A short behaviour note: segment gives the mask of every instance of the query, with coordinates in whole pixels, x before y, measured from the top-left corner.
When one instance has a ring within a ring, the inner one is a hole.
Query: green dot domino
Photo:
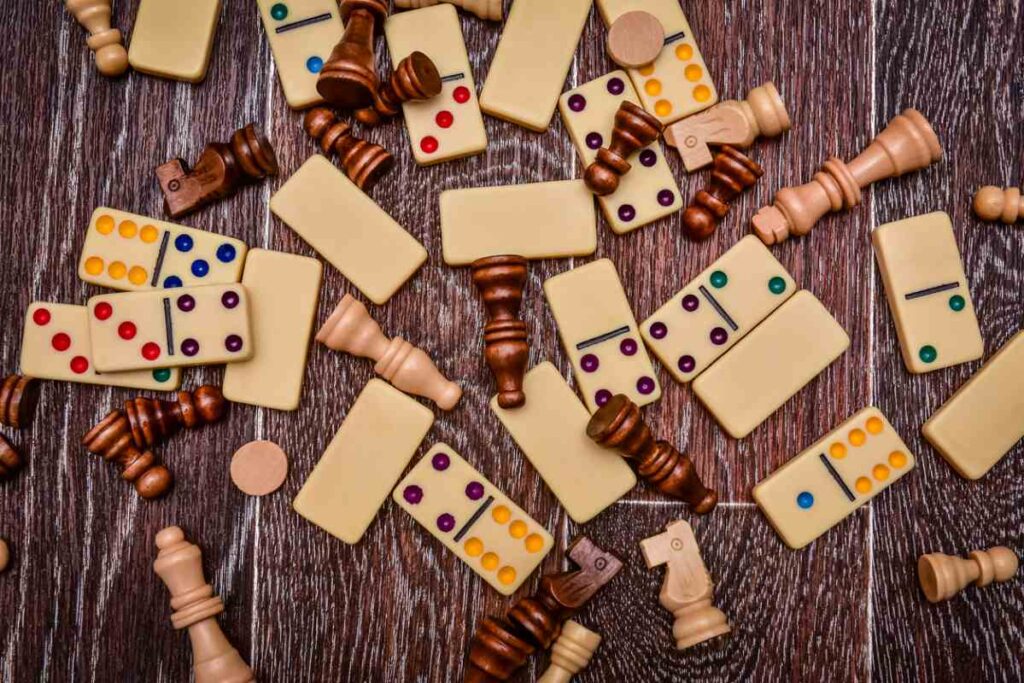
[[[728,276],[722,271],[718,270],[713,272],[710,277],[710,282],[714,288],[720,289],[728,284]]]
[[[280,21],[286,18],[288,14],[288,9],[286,5],[282,3],[277,3],[272,6],[270,11],[271,15],[275,20]]]
[[[962,311],[965,307],[966,303],[964,297],[957,295],[953,295],[949,300],[949,306],[953,311],[957,312]]]
[[[937,357],[937,350],[932,345],[924,345],[919,352],[919,356],[922,361],[926,363],[931,363],[935,361]]]
[[[781,294],[786,290],[786,284],[785,279],[779,276],[775,276],[770,279],[768,283],[768,287],[771,292],[776,295]]]
[[[165,369],[158,369],[153,371],[152,375],[155,380],[159,382],[165,382],[169,380],[171,375],[170,369],[163,368]]]

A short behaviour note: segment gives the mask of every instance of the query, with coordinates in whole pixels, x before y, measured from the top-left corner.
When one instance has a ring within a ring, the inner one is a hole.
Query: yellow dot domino
[[[102,258],[94,256],[88,258],[85,263],[85,269],[88,274],[94,276],[101,274],[104,268],[104,262]]]
[[[481,556],[484,548],[482,541],[475,537],[471,537],[464,543],[464,548],[467,554],[473,557]]]
[[[130,220],[126,220],[121,222],[118,228],[119,233],[123,238],[130,239],[135,237],[138,231],[136,223]]]
[[[517,574],[514,568],[506,566],[500,569],[498,573],[498,580],[505,585],[511,585],[516,580]]]
[[[492,514],[494,521],[500,524],[507,524],[511,517],[511,513],[509,509],[502,505],[498,505],[493,509]]]
[[[872,487],[870,480],[866,477],[861,477],[856,480],[855,487],[859,493],[865,494],[871,491]]]
[[[113,231],[115,224],[113,217],[106,215],[101,215],[96,222],[96,231],[103,235],[108,235]]]
[[[831,445],[829,449],[830,456],[836,459],[841,459],[845,457],[847,453],[847,449],[842,443],[836,442]]]
[[[159,231],[155,226],[147,224],[140,230],[140,237],[144,243],[153,243],[159,238]]]
[[[654,72],[654,68],[653,64],[649,64],[639,69],[639,73],[643,76],[651,76]]]
[[[687,61],[693,58],[693,48],[688,44],[684,43],[679,45],[675,48],[675,56],[682,61]]]
[[[544,539],[538,534],[530,534],[525,541],[525,546],[528,552],[533,553],[541,551],[544,546]]]
[[[684,69],[685,76],[689,81],[694,82],[699,81],[703,75],[702,69],[697,64],[690,64]]]
[[[879,481],[884,481],[889,478],[890,470],[885,464],[879,464],[874,466],[872,470],[872,474],[875,479]]]
[[[128,278],[130,282],[136,285],[142,285],[146,283],[148,279],[148,274],[146,270],[139,266],[133,266],[128,273]]]
[[[673,109],[672,104],[668,101],[663,99],[659,100],[655,104],[655,112],[658,116],[665,117],[671,114]]]
[[[647,94],[651,96],[657,96],[661,94],[662,90],[662,86],[661,82],[657,79],[652,79],[645,82],[644,87]]]
[[[894,451],[889,455],[888,460],[891,466],[898,469],[905,467],[907,463],[907,455],[900,451]]]
[[[853,429],[849,434],[848,438],[851,445],[858,447],[863,445],[866,441],[866,435],[862,430],[858,429]]]
[[[498,556],[492,552],[488,552],[483,555],[481,559],[481,565],[490,572],[498,568],[499,562]]]
[[[694,90],[694,99],[700,102],[705,102],[710,99],[712,94],[710,88],[702,84],[697,86]]]
[[[522,538],[525,536],[528,530],[527,524],[521,520],[514,520],[509,527],[509,532],[512,537],[517,539]]]
[[[883,431],[884,427],[883,421],[877,417],[870,417],[866,424],[866,428],[869,433],[873,435],[878,435]]]
[[[108,274],[114,279],[118,280],[124,278],[127,272],[127,268],[123,262],[115,261],[108,266]]]

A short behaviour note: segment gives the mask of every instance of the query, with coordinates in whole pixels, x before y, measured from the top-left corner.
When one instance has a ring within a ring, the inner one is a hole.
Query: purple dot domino
[[[417,485],[408,485],[403,491],[403,499],[410,504],[415,505],[421,502],[423,498],[423,489]]]
[[[646,396],[650,394],[655,390],[656,386],[654,379],[650,377],[644,376],[637,381],[637,389],[639,393]]]
[[[586,109],[587,103],[586,98],[582,95],[578,93],[575,93],[568,98],[568,107],[574,112],[580,112]]]
[[[446,533],[452,531],[455,526],[455,518],[449,513],[442,513],[437,519],[437,526],[441,531]]]

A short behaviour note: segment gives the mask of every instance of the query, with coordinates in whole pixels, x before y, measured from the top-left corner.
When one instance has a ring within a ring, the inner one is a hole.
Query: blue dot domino
[[[809,492],[805,491],[800,493],[797,497],[796,501],[799,507],[803,509],[808,509],[812,507],[814,503],[814,496]]]

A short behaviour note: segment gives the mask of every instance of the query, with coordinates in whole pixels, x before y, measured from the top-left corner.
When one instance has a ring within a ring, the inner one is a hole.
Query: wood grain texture
[[[628,235],[615,237],[601,219],[597,254],[615,260],[638,321],[646,317],[746,232],[750,215],[784,185],[804,182],[830,154],[850,159],[902,108],[916,105],[933,122],[948,156],[926,172],[877,184],[853,212],[826,217],[808,238],[791,240],[773,250],[801,286],[815,293],[851,335],[850,351],[744,441],[730,440],[684,387],[659,370],[665,397],[644,411],[653,432],[688,450],[705,481],[718,487],[723,503],[707,518],[690,518],[733,634],[679,654],[671,644],[671,616],[656,603],[664,569],[646,570],[636,543],[687,512],[643,486],[587,525],[573,525],[487,406],[494,387],[482,354],[483,309],[466,268],[452,269],[442,263],[437,198],[446,189],[576,178],[583,171],[558,115],[545,135],[486,117],[490,146],[484,155],[427,168],[416,167],[400,120],[363,133],[395,154],[397,165],[371,195],[431,253],[428,263],[386,306],[370,308],[388,336],[401,335],[428,351],[446,375],[462,382],[466,393],[455,410],[439,417],[422,450],[445,440],[555,534],[557,546],[540,571],[564,567],[560,549],[581,530],[628,561],[627,567],[578,617],[605,639],[579,681],[1018,679],[1024,619],[1024,581],[1017,580],[929,606],[917,586],[913,565],[924,551],[960,552],[1002,543],[1022,552],[1024,460],[1020,446],[978,483],[961,480],[920,437],[919,426],[980,363],[913,377],[904,369],[868,237],[873,226],[926,211],[947,210],[953,217],[989,355],[1024,321],[1024,232],[977,222],[968,208],[976,186],[1021,184],[1020,106],[1024,95],[1024,8],[1019,0],[978,0],[961,11],[912,0],[727,0],[717,3],[681,0],[723,99],[741,96],[763,80],[774,79],[790,109],[794,130],[749,150],[766,175],[736,202],[713,239],[696,245],[683,239],[678,214]],[[12,567],[0,577],[0,680],[182,681],[192,669],[186,637],[170,629],[168,594],[152,571],[155,532],[176,523],[203,548],[207,575],[228,606],[220,622],[262,681],[447,681],[459,679],[470,635],[479,619],[510,606],[389,501],[358,546],[343,545],[291,512],[290,503],[372,372],[372,363],[313,346],[300,410],[294,414],[234,405],[223,423],[179,435],[159,450],[177,477],[176,491],[166,500],[145,504],[106,465],[79,446],[80,435],[132,391],[46,382],[31,429],[4,432],[29,461],[24,472],[0,487],[0,534],[12,545]],[[75,268],[90,213],[101,204],[160,217],[162,198],[152,168],[172,157],[194,158],[204,145],[251,121],[262,127],[276,147],[282,173],[184,219],[183,223],[244,239],[249,245],[314,255],[309,246],[268,212],[269,197],[316,148],[283,98],[254,2],[225,0],[208,78],[197,86],[131,75],[113,82],[96,74],[82,28],[56,3],[0,3],[0,21],[33,28],[30,38],[3,42],[0,111],[0,312],[8,327],[0,342],[0,369],[17,370],[23,310],[34,299],[79,303],[98,290],[77,280]],[[919,469],[804,551],[786,549],[750,501],[750,487],[853,412],[872,402],[881,407],[919,458]],[[259,437],[277,441],[293,459],[284,490],[263,499],[246,498],[229,483],[229,457],[242,443]],[[541,290],[545,278],[592,259],[530,262],[522,316],[531,326],[531,365],[550,359],[571,382],[571,372]],[[605,52],[603,23],[592,11],[565,87],[577,86],[614,68]],[[482,86],[498,38],[498,25],[460,14],[476,79]],[[317,320],[353,286],[327,266]],[[706,173],[687,177],[675,152],[665,151],[687,201],[706,183]],[[137,2],[115,2],[114,24],[129,38]],[[185,387],[221,380],[222,369],[188,370]],[[540,675],[547,658],[537,657],[521,680]],[[388,64],[378,42],[378,65]]]

